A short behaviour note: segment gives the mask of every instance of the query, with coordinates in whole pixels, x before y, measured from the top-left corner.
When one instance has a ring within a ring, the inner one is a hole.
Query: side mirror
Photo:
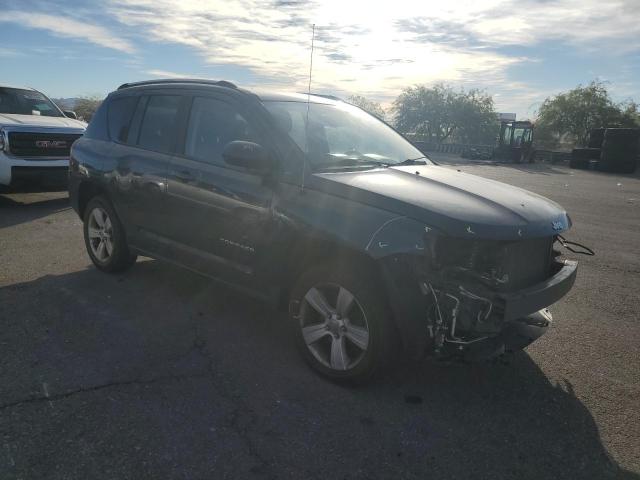
[[[273,167],[273,163],[266,149],[259,144],[246,141],[232,141],[225,146],[222,152],[222,156],[225,162],[231,165],[237,166],[264,173],[268,172]]]
[[[63,113],[66,117],[74,119],[77,119],[77,116],[75,112],[74,111],[64,110]]]

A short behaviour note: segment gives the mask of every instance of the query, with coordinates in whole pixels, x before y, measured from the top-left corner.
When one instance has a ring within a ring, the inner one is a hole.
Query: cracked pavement
[[[514,478],[617,478],[640,479],[639,339],[637,289],[640,260],[638,221],[640,214],[640,182],[638,178],[576,171],[555,167],[462,165],[452,167],[515,184],[552,198],[567,208],[575,222],[570,237],[595,248],[599,256],[583,259],[575,289],[552,309],[556,322],[548,335],[506,364],[442,365],[428,361],[402,365],[397,371],[366,387],[349,388],[331,384],[312,373],[297,354],[284,314],[194,274],[157,261],[142,259],[126,274],[105,275],[92,268],[85,251],[79,222],[63,193],[0,195],[0,479],[38,479],[399,478],[415,479]]]

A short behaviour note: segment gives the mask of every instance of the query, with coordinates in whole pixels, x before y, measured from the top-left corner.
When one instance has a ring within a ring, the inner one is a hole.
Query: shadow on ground
[[[17,196],[0,195],[0,228],[4,228],[28,222],[70,209],[69,200],[68,196],[63,194],[57,194],[52,198],[51,194],[45,195],[34,194],[27,196]]]
[[[413,478],[570,479],[640,478],[619,468],[604,449],[591,414],[574,394],[569,380],[553,385],[526,353],[517,354],[508,365],[442,366],[428,362],[409,365],[367,387],[355,388],[338,387],[314,375],[298,357],[283,315],[205,279],[155,261],[142,261],[126,274],[111,277],[90,269],[59,276],[50,276],[0,289],[0,344],[3,350],[0,367],[0,478]]]

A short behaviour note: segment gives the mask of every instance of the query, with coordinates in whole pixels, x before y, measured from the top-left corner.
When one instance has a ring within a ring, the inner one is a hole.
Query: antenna
[[[314,47],[315,31],[315,23],[312,26],[312,37],[310,57],[309,79],[308,84],[307,107],[306,111],[305,130],[305,155],[303,163],[303,167],[301,187],[301,192],[304,191],[305,184],[306,170],[308,161],[309,153],[309,143],[308,139],[309,131],[309,116],[310,104],[311,84],[312,78],[313,56]]]

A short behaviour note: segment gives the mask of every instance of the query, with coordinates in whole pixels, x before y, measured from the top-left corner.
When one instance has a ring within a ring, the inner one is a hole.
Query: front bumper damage
[[[397,325],[406,350],[412,358],[419,358],[427,354],[446,357],[458,356],[471,360],[478,360],[501,354],[506,351],[522,349],[545,333],[553,320],[547,307],[562,298],[573,286],[577,271],[577,261],[550,259],[546,279],[520,289],[502,288],[497,280],[492,288],[468,271],[429,270],[413,256],[396,255],[382,260],[382,267]]]
[[[531,314],[506,323],[503,329],[497,336],[485,337],[481,340],[463,345],[457,345],[446,340],[442,353],[452,356],[460,356],[469,361],[477,361],[501,355],[506,352],[522,350],[543,335],[552,324],[552,316],[548,309],[544,308]]]

